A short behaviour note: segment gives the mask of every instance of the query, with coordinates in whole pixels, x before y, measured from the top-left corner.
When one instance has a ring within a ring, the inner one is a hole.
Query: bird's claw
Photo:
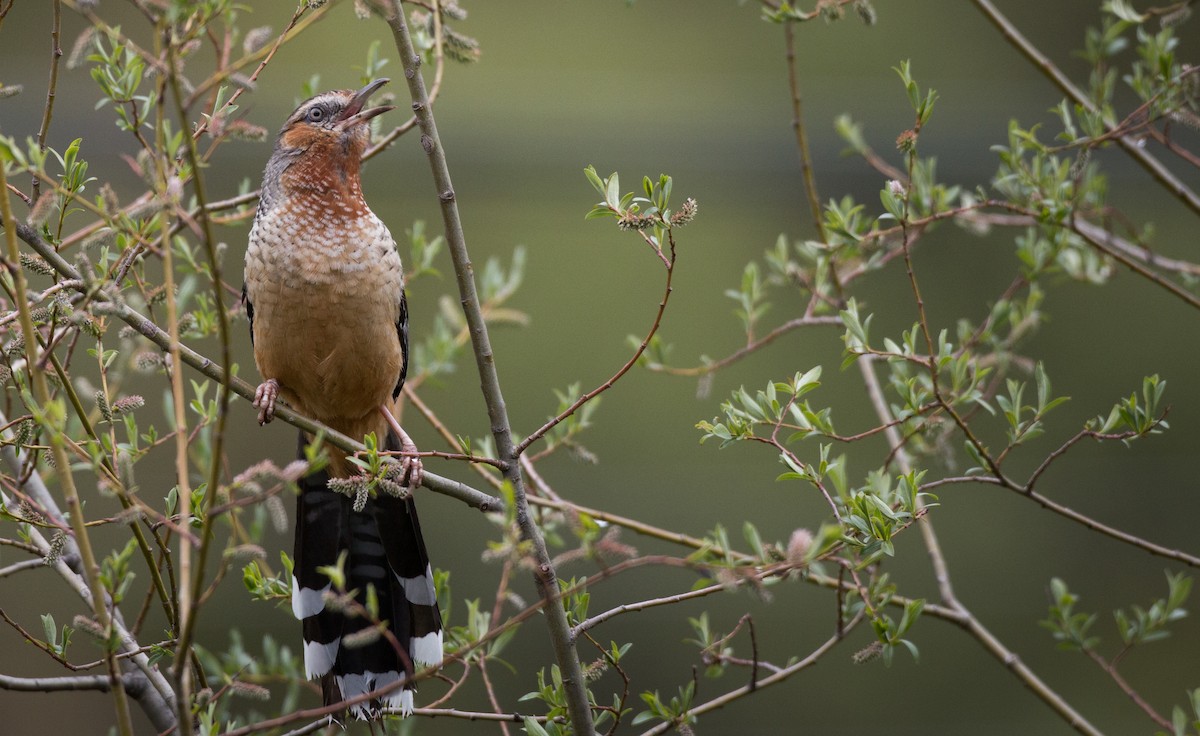
[[[421,458],[416,454],[420,450],[410,441],[402,443],[402,452],[405,453],[401,461],[401,466],[403,471],[401,485],[413,491],[422,485],[423,479],[423,464]]]
[[[403,472],[401,478],[401,485],[413,491],[422,485],[423,479],[423,464],[418,454],[419,450],[411,438],[395,418],[387,406],[381,406],[380,410],[391,430],[395,432],[400,441],[402,454],[401,467]]]
[[[268,379],[257,387],[253,404],[258,410],[258,423],[262,426],[272,421],[274,417],[275,406],[279,391],[279,383],[274,379]]]

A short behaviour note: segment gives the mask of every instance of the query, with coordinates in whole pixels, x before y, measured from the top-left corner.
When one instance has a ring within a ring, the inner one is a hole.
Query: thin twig
[[[0,674],[0,690],[39,692],[79,691],[90,690],[109,693],[112,689],[112,680],[107,676],[98,675],[25,678]],[[124,688],[129,685],[122,679],[118,678]]]
[[[931,489],[938,486],[959,483],[980,483],[1007,488],[1027,498],[1054,513],[1098,533],[1159,557],[1172,560],[1193,567],[1200,568],[1200,557],[1181,550],[1163,546],[1103,523],[1071,508],[1057,502],[1035,491],[1028,485],[1023,486],[1008,480],[985,475],[944,478],[921,485],[922,490]]]
[[[446,241],[454,263],[461,304],[471,336],[474,355],[499,459],[509,464],[504,476],[512,486],[517,521],[522,535],[532,546],[536,567],[534,577],[542,600],[547,603],[543,611],[565,688],[568,711],[574,732],[582,736],[596,736],[587,689],[577,651],[571,640],[565,611],[560,604],[557,575],[539,528],[530,515],[522,472],[495,364],[487,326],[482,311],[443,144],[438,132],[423,77],[419,69],[421,58],[415,49],[402,8],[397,0],[388,0],[383,6],[383,14],[393,34],[422,134],[422,146],[427,153],[443,217]]]
[[[1091,99],[1074,85],[1060,69],[1028,40],[994,5],[990,0],[973,0],[976,6],[1010,43],[1076,104],[1092,115],[1099,115],[1099,111]],[[1200,197],[1156,158],[1142,147],[1137,139],[1131,136],[1122,136],[1116,139],[1118,144],[1140,165],[1145,169],[1164,187],[1196,214],[1200,214]],[[1112,121],[1104,120],[1105,127],[1111,129],[1116,124]]]
[[[188,447],[187,417],[181,356],[179,313],[175,283],[174,250],[169,231],[162,227],[160,245],[163,264],[163,280],[166,305],[169,361],[168,376],[172,406],[171,418],[175,435],[175,450],[174,467],[180,522],[184,528],[191,528],[194,513]],[[174,73],[168,68],[166,75],[158,79],[157,103],[154,109],[158,119],[154,126],[158,155],[153,158],[155,165],[155,184],[162,218],[167,219],[171,216],[170,198],[166,196],[172,164],[166,153],[163,103],[165,99],[167,78],[174,79]],[[185,631],[190,629],[190,620],[195,612],[193,604],[193,544],[181,535],[178,541],[178,584],[176,610],[180,628]],[[176,703],[177,710],[176,727],[184,736],[193,734],[192,712],[192,671],[187,665],[189,651],[183,647],[176,649],[172,673],[178,697]],[[176,42],[168,29],[165,45],[172,48]],[[168,57],[174,59],[173,52]]]
[[[213,285],[212,292],[214,310],[217,316],[217,331],[222,363],[232,365],[231,339],[222,290],[222,271],[210,222],[206,209],[207,198],[194,136],[184,137],[187,160],[192,170],[192,185],[197,204],[203,244]],[[178,650],[184,658],[191,656],[192,637],[199,612],[200,593],[203,589],[209,547],[213,537],[213,515],[205,514],[201,524],[199,549],[196,554],[196,570],[187,599],[196,603],[190,611],[181,611]],[[226,426],[231,398],[229,382],[221,382],[219,391],[216,423],[209,436],[211,458],[203,502],[205,509],[214,503],[219,486]],[[168,79],[181,129],[187,129],[187,116],[179,83],[178,63],[174,43],[169,43],[167,56],[170,72]],[[270,53],[263,61],[256,73],[260,72],[271,57]],[[175,667],[181,669],[183,660],[177,655]],[[181,492],[181,505],[191,502]],[[164,270],[170,267],[170,258],[164,258]],[[170,251],[170,242],[164,242],[164,251]],[[306,6],[300,6],[296,14],[297,19]],[[179,358],[177,350],[172,356],[176,362]],[[168,307],[174,302],[168,294]],[[182,372],[177,369],[173,369],[173,375]],[[177,412],[181,408],[176,398]],[[282,34],[276,45],[282,42]]]
[[[799,89],[799,77],[796,64],[794,20],[783,22],[785,38],[785,52],[788,70],[789,89],[793,115],[792,124],[797,146],[809,209],[821,243],[828,244],[829,240],[823,220],[820,202],[803,116],[802,100]],[[829,277],[839,304],[843,298],[843,291],[836,265],[838,260],[830,256],[828,260]]]
[[[955,614],[947,617],[965,629],[1026,686],[1053,709],[1074,729],[1090,736],[1101,736],[1101,732],[1091,724],[1058,693],[1047,685],[1025,664],[984,626],[955,595],[945,557],[929,516],[925,514],[919,522],[924,542],[932,565],[944,608]],[[880,421],[887,423],[892,417],[873,367],[873,358],[865,356],[858,361],[871,402]],[[912,472],[913,467],[911,459],[903,448],[898,430],[891,426],[886,432],[890,446],[896,448],[896,459],[904,473]],[[924,508],[918,497],[919,508]]]
[[[51,61],[46,100],[43,111],[43,115],[37,138],[37,143],[40,151],[44,153],[46,149],[46,141],[50,126],[55,102],[58,77],[59,63],[63,52],[60,43],[61,17],[61,0],[52,0],[53,17],[51,32]],[[32,180],[30,199],[36,203],[40,197],[40,183],[36,176]]]
[[[116,316],[166,352],[172,349],[172,345],[178,345],[181,361],[212,380],[223,383],[227,382],[234,393],[248,400],[253,400],[255,388],[248,383],[227,373],[219,364],[181,343],[174,343],[168,334],[152,321],[123,302],[114,301],[98,303],[95,308],[97,312]],[[423,485],[433,491],[461,501],[484,512],[499,511],[503,506],[501,500],[461,482],[425,471]],[[314,436],[323,436],[326,441],[352,454],[367,451],[361,443],[300,414],[283,404],[277,404],[276,417]],[[17,223],[16,230],[18,236],[53,267],[60,274],[69,279],[80,280],[79,272],[33,229],[21,223]]]
[[[843,322],[839,316],[804,316],[787,321],[756,340],[750,342],[746,345],[720,360],[709,362],[699,366],[687,368],[675,368],[667,366],[653,365],[646,366],[650,370],[680,376],[702,376],[714,373],[743,358],[758,351],[785,334],[800,328],[819,325],[826,326],[842,326]]]
[[[0,579],[23,571],[45,567],[45,562],[41,559],[33,559],[31,560],[25,560],[0,568]]]
[[[384,451],[376,454],[386,457],[405,457],[434,458],[461,461],[473,464],[489,465],[498,469],[503,470],[506,464],[499,460],[492,458],[470,454],[445,452],[441,451],[420,451],[415,453],[399,451]]]
[[[803,118],[802,98],[799,91],[799,79],[796,66],[795,35],[795,22],[783,22],[785,42],[785,55],[787,64],[790,95],[793,115],[791,124],[796,140],[796,145],[799,155],[806,196],[812,218],[821,243],[829,243],[823,220],[819,194],[816,186],[814,170],[809,149]]]
[[[88,585],[94,615],[107,636],[113,630],[112,618],[104,603],[104,589],[100,580],[100,572],[85,524],[83,509],[63,440],[64,432],[44,414],[52,398],[44,370],[39,368],[36,339],[26,339],[25,346],[26,362],[37,406],[29,408],[47,432],[69,514],[72,531],[81,556],[81,562]],[[0,164],[0,216],[3,220],[7,247],[7,260],[13,267],[11,271],[23,334],[30,336],[35,334],[28,298],[28,290],[24,270],[17,265],[20,261],[15,219],[12,211],[4,168]],[[107,659],[119,732],[124,736],[133,736],[131,713],[116,659],[110,650]]]
[[[649,331],[632,355],[620,369],[607,380],[592,390],[580,396],[568,407],[525,438],[516,446],[515,453],[519,456],[532,444],[560,423],[570,417],[584,405],[609,389],[631,369],[635,366],[647,348],[660,327],[664,313],[673,290],[672,284],[675,262],[675,243],[671,230],[666,230],[670,245],[670,257],[666,267],[666,275],[664,293],[659,302],[655,317]]]
[[[836,633],[802,659],[775,673],[753,683],[730,691],[690,709],[687,715],[696,716],[719,709],[758,690],[783,681],[795,674],[814,665],[827,653],[843,639],[842,633]],[[670,722],[665,722],[643,732],[640,736],[658,736],[670,732],[677,724]],[[862,618],[861,614],[847,624],[846,631],[851,630]]]
[[[495,689],[487,672],[487,658],[480,658],[477,664],[485,689],[488,700],[492,707],[495,714],[500,715],[504,715],[504,711],[499,702],[496,695]],[[506,721],[502,720],[500,723],[501,732],[506,736],[510,736],[510,732]]]
[[[24,640],[43,651],[61,665],[73,671],[83,671],[105,665],[105,659],[101,659],[80,665],[75,665],[51,650],[47,644],[39,640],[12,618],[2,609],[0,609],[0,617],[20,634]],[[173,644],[173,640],[166,640],[155,644],[128,651],[123,651],[116,655],[118,659],[130,658],[147,653],[156,648],[169,646]],[[35,560],[40,564],[45,565],[42,560]],[[126,678],[131,679],[127,672]]]
[[[1200,309],[1200,299],[1185,288],[1167,279],[1139,263],[1132,257],[1120,249],[1112,246],[1113,237],[1107,230],[1099,229],[1074,227],[1073,223],[1067,227],[1081,236],[1097,249],[1113,258],[1130,270],[1154,283],[1194,308]]]
[[[250,83],[254,83],[283,43],[292,34],[303,15],[311,9],[309,3],[300,3],[288,24],[266,52],[258,66],[248,79]],[[240,85],[220,109],[215,110],[196,127],[191,136],[193,141],[197,140],[209,127],[212,121],[216,119],[238,99],[248,87]],[[188,108],[203,94],[225,78],[226,71],[202,83],[186,100],[179,98],[179,106],[184,109]],[[260,52],[255,52],[231,67],[237,69]],[[311,22],[328,10],[328,7],[318,7]],[[177,78],[172,69],[171,79],[177,86]],[[203,200],[197,203],[203,208]],[[193,175],[199,174],[197,170],[193,170]]]
[[[610,619],[626,613],[637,612],[660,606],[669,605],[696,598],[703,597],[728,590],[729,585],[725,583],[718,583],[683,593],[620,605],[584,620],[571,629],[572,638],[576,638],[581,634]],[[790,564],[783,563],[766,568],[745,579],[759,581],[772,577],[784,574],[793,569]]]
[[[1127,682],[1114,665],[1106,660],[1093,649],[1084,647],[1083,652],[1093,660],[1134,703],[1141,710],[1160,727],[1171,733],[1175,732],[1172,721],[1158,712]]]
[[[412,714],[432,718],[442,717],[463,719],[471,721],[523,723],[529,717],[539,723],[545,723],[551,720],[560,723],[565,722],[562,718],[549,719],[544,716],[534,716],[517,713],[499,713],[467,711],[456,709],[414,708]]]

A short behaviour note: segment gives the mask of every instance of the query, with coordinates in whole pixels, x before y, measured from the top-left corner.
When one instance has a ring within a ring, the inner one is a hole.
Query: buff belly
[[[278,381],[283,398],[305,414],[355,438],[361,438],[366,431],[379,431],[378,408],[390,402],[404,362],[396,326],[399,315],[399,300],[403,287],[403,272],[393,244],[380,223],[381,232],[360,233],[331,250],[327,230],[337,230],[338,223],[326,220],[316,238],[294,237],[280,243],[279,233],[268,218],[261,219],[251,236],[245,267],[250,300],[254,307],[255,360],[261,376]]]

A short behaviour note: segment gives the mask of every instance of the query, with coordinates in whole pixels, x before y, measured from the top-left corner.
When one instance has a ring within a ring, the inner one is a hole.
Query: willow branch
[[[1160,727],[1170,732],[1174,731],[1172,721],[1161,714],[1151,705],[1127,682],[1114,665],[1092,649],[1084,647],[1083,652],[1090,658],[1108,675],[1127,697],[1153,721]]]
[[[688,715],[697,716],[719,709],[739,699],[771,685],[776,684],[815,664],[844,638],[845,634],[862,619],[862,613],[844,627],[842,632],[836,633],[802,659],[768,676],[714,698],[689,710]],[[641,733],[641,736],[659,736],[670,732],[676,727],[676,723],[667,721]]]
[[[100,579],[100,572],[85,524],[82,504],[77,490],[63,439],[63,429],[49,414],[51,395],[44,368],[39,364],[38,343],[29,305],[25,274],[20,265],[18,241],[3,162],[0,162],[0,215],[3,219],[7,249],[6,264],[12,277],[22,332],[25,337],[25,355],[29,379],[37,405],[29,409],[46,429],[54,458],[59,471],[61,487],[69,513],[69,521],[78,548],[95,618],[107,636],[111,634],[113,627],[112,617],[104,602],[104,589]],[[119,673],[119,668],[112,649],[108,647],[106,655],[119,731],[123,736],[132,736],[133,728],[129,706]]]
[[[1101,732],[1091,724],[1058,693],[1045,683],[977,619],[955,594],[945,556],[928,514],[923,514],[918,523],[934,572],[943,606],[955,615],[950,619],[966,630],[1029,689],[1054,710],[1076,731],[1091,736],[1101,736]],[[874,360],[867,355],[858,361],[871,403],[880,421],[886,423],[893,419],[873,366]],[[902,472],[908,473],[913,470],[912,460],[903,446],[900,434],[894,425],[884,431]],[[925,508],[918,498],[918,509]]]
[[[571,631],[573,637],[577,637],[581,634],[608,620],[627,613],[641,611],[660,606],[669,605],[729,590],[729,584],[722,582],[683,593],[620,605],[588,618],[573,627]],[[738,582],[759,581],[789,572],[794,567],[787,563],[772,566]]]
[[[559,600],[557,575],[539,528],[530,514],[521,466],[500,384],[486,323],[483,315],[444,148],[440,138],[423,78],[420,72],[421,58],[414,46],[399,0],[380,0],[381,9],[395,40],[422,135],[421,143],[428,157],[443,217],[446,241],[455,266],[456,279],[465,318],[470,331],[474,355],[499,459],[509,464],[503,475],[512,487],[517,521],[523,538],[530,542],[536,566],[534,578],[543,601],[546,623],[564,684],[569,716],[575,733],[581,736],[594,736],[595,732],[587,688],[577,651],[572,641],[565,611]]]
[[[676,260],[674,240],[670,230],[667,230],[671,254],[666,266],[666,281],[663,295],[661,299],[651,328],[632,355],[620,369],[606,381],[594,389],[580,396],[569,406],[517,444],[515,451],[519,457],[528,447],[560,423],[572,415],[588,402],[592,400],[611,387],[636,365],[660,327],[664,313],[673,290],[672,281]]]
[[[434,79],[428,91],[429,105],[432,107],[439,95],[445,71],[444,35],[439,6],[430,8],[435,25],[434,40],[434,59],[435,66]],[[399,137],[418,125],[418,117],[414,114],[408,120],[396,127],[373,144],[364,152],[363,157],[364,161],[374,157],[387,148]]]
[[[222,292],[222,272],[210,221],[206,208],[207,198],[194,136],[184,136],[187,161],[191,168],[193,191],[196,199],[204,249],[209,266],[222,362],[226,365],[232,364],[228,319]],[[200,608],[199,601],[204,586],[208,551],[213,538],[213,516],[206,513],[201,523],[200,544],[196,556],[196,570],[186,600],[196,602],[190,609],[179,612],[180,626],[175,668],[182,670],[185,661],[191,654],[192,638]],[[203,503],[211,508],[219,486],[226,426],[231,395],[228,381],[221,381],[220,385],[216,423],[211,432],[210,465]],[[171,72],[168,78],[181,130],[187,129],[187,115],[181,91],[174,43],[169,43],[167,57]],[[260,73],[272,56],[268,55],[254,74]],[[180,373],[177,362],[172,365],[172,376]],[[293,25],[305,6],[301,6],[293,20]],[[180,503],[187,503],[186,498],[180,491]],[[172,352],[172,358],[178,361],[178,352]],[[170,243],[164,243],[164,251],[169,249]],[[170,268],[168,259],[163,268]],[[168,294],[168,306],[173,303]],[[181,578],[181,586],[188,582]],[[282,35],[275,46],[282,42]]]
[[[190,94],[186,101],[180,100],[181,106],[189,107],[209,90],[226,79],[233,71],[251,62],[261,55],[262,60],[249,78],[250,83],[254,82],[270,62],[282,44],[301,31],[305,26],[321,17],[329,8],[325,7],[318,7],[303,26],[296,28],[302,17],[310,8],[309,3],[303,3],[298,6],[286,27],[269,48],[259,50],[239,60],[228,68],[219,72],[203,82]],[[191,135],[194,142],[209,128],[210,123],[236,102],[247,87],[239,86],[219,110],[213,110],[212,114],[198,125]]]
[[[790,95],[793,116],[791,125],[796,139],[796,146],[799,153],[802,173],[810,212],[821,243],[828,243],[828,237],[824,225],[821,210],[820,199],[816,184],[803,116],[802,98],[799,91],[799,81],[796,66],[795,37],[795,22],[784,22],[785,52],[787,64]]]
[[[162,260],[168,336],[168,376],[172,409],[170,418],[173,426],[175,451],[174,468],[178,509],[181,526],[191,528],[193,516],[191,476],[188,455],[188,439],[186,402],[180,356],[181,349],[172,237],[169,228],[160,229],[160,253]],[[166,79],[176,76],[169,68],[166,74],[158,80],[156,139],[156,150],[162,154],[155,157],[156,173],[155,187],[158,194],[161,217],[166,221],[171,217],[171,202],[167,195],[169,174],[172,165],[167,156],[162,108],[166,93]],[[180,631],[189,631],[193,614],[193,543],[181,535],[178,539],[178,583],[176,610]],[[177,727],[184,736],[193,734],[191,686],[192,673],[187,664],[189,654],[187,649],[176,648],[172,672],[177,692]],[[170,46],[176,41],[168,35],[165,45]]]
[[[991,653],[1017,676],[1019,680],[1052,708],[1075,729],[1081,733],[1099,736],[1099,732],[1058,693],[1048,686],[1010,650],[984,626],[958,598],[954,590],[945,556],[931,520],[927,514],[922,514],[918,522],[943,604],[960,614],[960,625],[969,631]],[[878,418],[884,425],[894,419],[886,401],[871,357],[859,360],[859,365],[870,400]],[[905,219],[901,223],[903,238],[902,244],[908,277],[916,300],[923,333],[930,350],[934,349],[921,295],[913,272],[909,252],[909,237],[907,222],[908,201],[906,196]],[[884,431],[902,473],[912,473],[914,466],[897,428],[893,424]],[[958,415],[937,393],[938,375],[930,360],[931,378],[936,396],[971,442],[987,457],[986,452]],[[918,495],[917,500],[918,513],[926,508]],[[991,463],[996,476],[1002,478],[998,467]],[[910,155],[910,180],[913,157]]]
[[[1171,281],[1154,271],[1140,264],[1132,257],[1120,249],[1111,246],[1111,235],[1108,231],[1101,228],[1081,228],[1070,225],[1067,227],[1081,236],[1089,242],[1098,250],[1108,255],[1138,275],[1143,277],[1172,294],[1193,308],[1200,309],[1200,299],[1191,293],[1185,288]]]
[[[814,326],[842,326],[843,322],[839,316],[804,316],[787,321],[756,340],[752,341],[725,357],[699,366],[684,368],[654,365],[648,366],[649,370],[680,376],[702,376],[714,373],[762,349],[780,337],[799,328]]]
[[[447,718],[483,722],[500,722],[503,726],[505,722],[521,723],[530,718],[539,723],[546,723],[549,719],[545,716],[535,716],[518,713],[498,713],[471,711],[449,708],[413,708],[411,715],[432,719],[441,718]],[[321,730],[331,724],[327,716],[313,721],[305,726],[288,732],[282,736],[301,736]],[[399,712],[389,708],[384,710],[387,714]],[[564,719],[556,718],[554,722],[563,722]]]
[[[979,483],[1004,487],[1030,499],[1045,509],[1098,533],[1156,556],[1171,560],[1196,568],[1200,568],[1200,556],[1158,544],[1117,528],[1105,524],[1089,516],[1057,502],[1034,490],[1032,484],[1021,485],[1004,478],[981,475],[945,478],[921,486],[922,490],[940,485],[947,485],[957,483]]]
[[[1039,50],[988,0],[973,0],[976,6],[1010,43],[1075,103],[1093,115],[1098,115],[1099,111],[1091,100],[1047,57]],[[1127,153],[1165,188],[1196,214],[1200,214],[1200,197],[1156,158],[1142,147],[1134,136],[1119,136],[1116,141]],[[1104,120],[1104,126],[1109,130],[1115,127],[1114,121]]]
[[[45,562],[41,559],[31,559],[17,562],[0,569],[0,579],[27,570],[36,569],[45,567]]]
[[[485,722],[508,722],[523,723],[526,718],[531,718],[539,723],[545,723],[549,721],[562,722],[562,718],[549,719],[545,716],[530,716],[517,713],[501,713],[466,711],[449,708],[445,709],[437,708],[414,708],[413,713],[415,715],[433,718],[443,717]]]
[[[124,625],[119,610],[113,608],[112,613],[113,632],[121,655],[120,662],[124,681],[142,681],[149,686],[138,685],[128,693],[137,699],[142,709],[160,731],[174,724],[174,693],[165,678],[149,661],[145,653]],[[80,558],[75,539],[68,535],[61,555],[51,566],[77,595],[85,602],[92,602],[90,589],[80,570]],[[36,502],[40,511],[59,524],[64,525],[62,512],[37,472],[32,472],[25,484],[30,495]],[[13,474],[21,472],[24,462],[11,445],[0,448],[0,458]],[[31,527],[30,537],[38,554],[44,558],[50,554],[51,545],[36,527]],[[106,595],[103,602],[107,608],[112,603]],[[0,505],[7,505],[7,500],[0,494]]]
[[[170,350],[173,344],[178,344],[180,361],[206,377],[221,383],[228,383],[231,391],[248,400],[253,401],[255,387],[229,373],[219,364],[182,343],[173,343],[169,335],[151,320],[121,301],[114,301],[96,303],[95,311],[112,315],[123,321],[164,351]],[[483,512],[499,511],[503,506],[500,499],[459,481],[425,471],[423,485],[434,492],[451,497]],[[317,436],[349,453],[361,453],[367,450],[361,443],[322,424],[300,414],[282,403],[277,405],[275,416],[289,424]],[[31,227],[17,222],[16,229],[18,236],[53,267],[60,275],[80,282],[79,291],[85,291],[81,277],[75,267],[69,263]]]
[[[95,675],[34,678],[24,678],[0,674],[0,689],[5,690],[33,692],[90,691],[110,692],[112,688],[112,682],[108,676]],[[130,682],[121,681],[125,689],[132,690],[135,686]]]
[[[60,43],[61,15],[61,0],[54,0],[52,5],[53,11],[53,18],[51,32],[51,58],[50,71],[46,97],[41,124],[37,136],[37,143],[40,151],[45,152],[46,148],[46,140],[51,122],[55,102],[60,58],[63,54]],[[32,180],[31,197],[32,201],[36,203],[40,196],[40,183],[36,176]]]

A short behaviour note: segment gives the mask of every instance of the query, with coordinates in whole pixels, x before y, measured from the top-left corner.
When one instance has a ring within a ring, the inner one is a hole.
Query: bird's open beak
[[[378,115],[394,109],[391,105],[380,106],[367,109],[362,109],[369,99],[377,90],[390,81],[388,78],[380,78],[358,90],[350,102],[342,112],[335,126],[340,131],[344,131],[365,122]]]

